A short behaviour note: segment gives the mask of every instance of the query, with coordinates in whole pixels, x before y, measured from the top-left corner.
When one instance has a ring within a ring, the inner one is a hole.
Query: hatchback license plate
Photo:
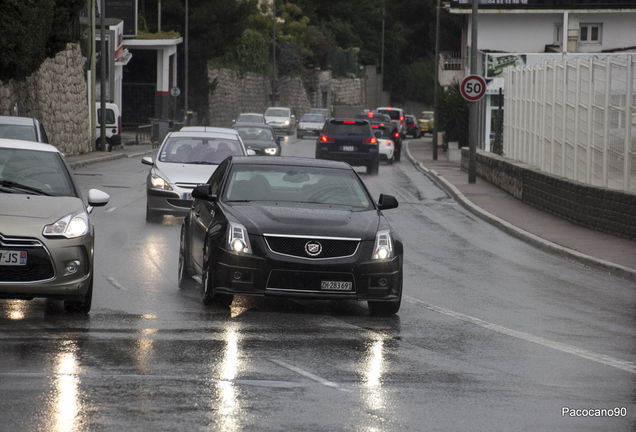
[[[356,147],[354,146],[341,146],[341,151],[350,151],[352,152],[356,150]]]
[[[322,281],[321,284],[321,290],[330,290],[347,291],[351,291],[352,289],[352,282],[327,281]]]
[[[0,266],[23,266],[27,264],[27,251],[20,251],[0,250]]]

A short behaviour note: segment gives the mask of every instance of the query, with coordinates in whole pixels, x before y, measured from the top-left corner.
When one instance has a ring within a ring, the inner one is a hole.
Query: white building
[[[492,137],[492,111],[498,109],[500,88],[503,92],[503,81],[500,77],[504,69],[509,66],[539,64],[546,58],[565,59],[615,53],[636,53],[636,0],[527,0],[479,0],[477,45],[480,56],[478,74],[484,76],[489,85],[485,96],[481,102],[481,141],[478,146],[489,151]],[[464,14],[464,21],[461,54],[453,56],[443,52],[440,56],[440,84],[448,83],[451,75],[457,76],[457,69],[462,69],[464,76],[469,74],[472,27],[472,0],[452,0],[445,5],[451,13]]]

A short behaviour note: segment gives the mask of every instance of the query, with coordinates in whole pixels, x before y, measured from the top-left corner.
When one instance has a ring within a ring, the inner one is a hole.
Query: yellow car
[[[428,133],[433,134],[434,124],[434,111],[422,111],[419,117],[418,121],[422,134]]]

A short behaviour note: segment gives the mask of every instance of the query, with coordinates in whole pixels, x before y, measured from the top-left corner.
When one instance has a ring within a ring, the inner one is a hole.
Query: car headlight
[[[284,124],[287,125],[291,124],[290,123],[290,121],[289,120],[285,120]]]
[[[267,148],[264,150],[266,154],[271,155],[276,155],[278,150],[278,148]]]
[[[248,234],[246,229],[243,225],[233,222],[229,222],[228,242],[227,247],[228,245],[229,250],[233,251],[237,253],[244,253],[251,254],[251,249]]]
[[[151,184],[155,187],[157,188],[166,190],[170,191],[174,190],[172,188],[166,180],[161,177],[157,175],[153,174],[151,178]]]
[[[377,232],[375,241],[373,257],[374,260],[384,260],[392,257],[393,253],[392,238],[389,230],[383,230]]]
[[[87,234],[89,230],[89,222],[88,215],[84,212],[77,214],[70,214],[60,219],[54,223],[44,226],[43,235],[47,237],[58,237],[75,238],[83,236]]]

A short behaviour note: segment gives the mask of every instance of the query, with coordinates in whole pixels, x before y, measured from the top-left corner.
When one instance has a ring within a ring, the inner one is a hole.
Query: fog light
[[[66,262],[65,267],[65,274],[68,275],[76,273],[79,269],[82,263],[78,260],[74,260],[72,261]]]
[[[243,276],[241,272],[237,271],[234,274],[234,279],[237,280],[241,280]]]
[[[386,278],[380,278],[378,281],[379,285],[383,287],[387,286],[388,282]]]

